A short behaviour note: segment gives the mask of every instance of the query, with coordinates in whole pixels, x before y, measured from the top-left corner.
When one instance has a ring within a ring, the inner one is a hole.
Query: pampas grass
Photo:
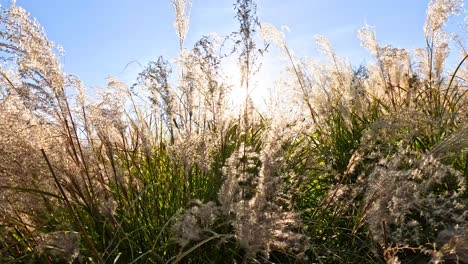
[[[328,60],[323,63],[301,59],[288,46],[285,33],[257,20],[255,1],[238,0],[234,7],[240,30],[224,38],[204,36],[191,49],[184,46],[189,27],[191,1],[172,1],[176,18],[174,25],[180,45],[175,65],[162,57],[148,64],[131,87],[114,78],[109,77],[107,86],[90,97],[78,77],[64,73],[59,62],[61,48],[49,40],[40,24],[15,4],[1,9],[0,46],[3,63],[0,70],[0,263],[364,263],[467,262],[468,142],[467,126],[466,51],[455,69],[446,69],[445,63],[452,46],[444,26],[449,17],[463,9],[460,1],[431,0],[424,29],[427,46],[414,51],[380,44],[372,27],[365,25],[358,33],[363,45],[375,58],[369,64],[355,67],[333,50],[332,44],[323,36],[316,36],[317,48]],[[271,43],[279,47],[288,62],[284,67],[288,74],[281,84],[292,96],[265,112],[258,110],[249,95],[255,84],[253,80]],[[242,109],[233,113],[227,102],[233,85],[222,72],[226,56],[237,59],[241,77],[239,86],[247,92]],[[258,32],[267,43],[260,44]]]

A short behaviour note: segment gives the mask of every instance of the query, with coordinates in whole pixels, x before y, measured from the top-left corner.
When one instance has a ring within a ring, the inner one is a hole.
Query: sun
[[[232,110],[232,111],[236,113],[240,111],[242,108],[246,100],[247,94],[245,87],[242,87],[236,86],[232,88],[228,97],[228,104]]]
[[[271,97],[272,88],[274,85],[274,76],[278,76],[279,72],[278,69],[270,67],[263,67],[254,75],[250,78],[250,86],[248,90],[245,86],[245,82],[241,82],[241,75],[237,63],[234,61],[229,61],[224,65],[227,70],[228,75],[227,80],[231,88],[227,96],[227,103],[233,115],[241,112],[245,103],[247,95],[250,97],[255,108],[260,111],[267,111],[268,107],[267,103],[269,98]]]

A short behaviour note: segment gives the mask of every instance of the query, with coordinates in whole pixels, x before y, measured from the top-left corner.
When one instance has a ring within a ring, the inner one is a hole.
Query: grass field
[[[255,0],[236,0],[235,11],[239,29],[222,40],[208,36],[200,38],[194,47],[185,47],[190,0],[173,0],[176,33],[179,38],[180,51],[176,66],[161,56],[148,64],[131,86],[111,77],[104,89],[91,93],[76,76],[63,73],[60,63],[60,47],[48,40],[42,27],[22,8],[13,4],[0,10],[0,233],[0,263],[468,263],[468,100],[467,93],[468,55],[464,47],[452,45],[453,36],[443,30],[449,16],[464,10],[457,0],[433,0],[429,3],[424,31],[427,45],[416,50],[380,45],[371,27],[365,26],[358,32],[363,45],[374,58],[367,65],[353,66],[335,52],[326,38],[316,37],[317,47],[328,60],[323,63],[311,63],[293,54],[282,31],[257,21]],[[262,63],[262,55],[275,45],[285,58],[287,77],[280,85],[288,94],[286,100],[272,100],[267,110],[260,110],[248,95],[257,83],[252,81]],[[241,106],[236,111],[228,106],[234,89],[221,69],[229,59],[238,61],[240,89],[245,91]],[[450,52],[461,54],[456,69],[447,69],[444,65]]]

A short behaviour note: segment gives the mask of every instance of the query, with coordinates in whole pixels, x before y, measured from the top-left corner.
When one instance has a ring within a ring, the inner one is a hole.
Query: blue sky
[[[112,75],[130,84],[141,69],[136,62],[126,68],[126,64],[135,61],[143,65],[163,54],[167,58],[175,58],[178,50],[178,41],[173,28],[174,17],[170,0],[17,0],[17,5],[22,6],[43,25],[49,38],[63,47],[66,52],[62,62],[66,72],[76,74],[89,86],[105,84],[105,76]],[[428,0],[258,0],[258,14],[261,22],[270,23],[278,27],[288,25],[291,30],[287,35],[289,46],[300,56],[316,56],[312,37],[320,33],[329,39],[340,56],[348,57],[355,64],[360,64],[370,59],[365,49],[360,46],[356,31],[366,23],[375,27],[380,42],[397,46],[412,48],[423,46],[424,41],[422,29]],[[193,0],[190,27],[186,42],[186,47],[191,47],[200,36],[215,32],[225,36],[237,28],[232,1],[224,0]],[[9,1],[0,0],[1,5],[9,5]],[[457,25],[453,23],[449,26],[455,30]]]

